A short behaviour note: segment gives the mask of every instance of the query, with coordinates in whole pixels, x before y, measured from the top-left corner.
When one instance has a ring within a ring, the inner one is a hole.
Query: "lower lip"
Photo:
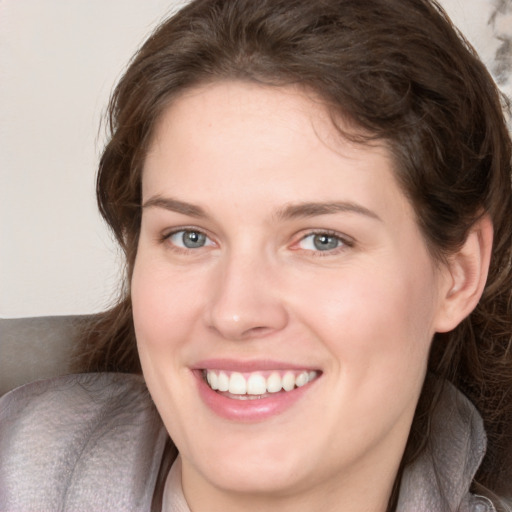
[[[232,399],[222,395],[212,390],[204,380],[202,376],[202,372],[194,372],[197,378],[199,391],[200,396],[205,404],[217,415],[228,420],[242,422],[255,422],[262,421],[282,413],[293,406],[297,401],[301,399],[311,386],[317,379],[303,386],[287,392],[279,392],[264,398],[258,399]]]

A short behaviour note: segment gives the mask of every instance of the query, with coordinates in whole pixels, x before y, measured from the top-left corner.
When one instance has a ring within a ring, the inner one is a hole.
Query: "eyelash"
[[[202,248],[211,246],[215,244],[206,232],[200,229],[193,227],[182,227],[165,234],[161,237],[160,242],[164,243],[168,242],[172,250],[184,254],[188,254]],[[305,251],[315,257],[321,257],[332,256],[351,248],[355,245],[354,240],[337,232],[329,230],[313,230],[300,237],[298,241],[294,243],[292,247],[298,246],[302,242],[311,237],[320,236],[325,236],[329,238],[333,238],[337,240],[338,246],[332,249],[322,250],[303,249],[299,247],[292,249],[298,251]],[[196,248],[181,247],[171,241],[172,237],[181,233],[188,233],[197,233],[197,234],[204,237],[211,242]]]

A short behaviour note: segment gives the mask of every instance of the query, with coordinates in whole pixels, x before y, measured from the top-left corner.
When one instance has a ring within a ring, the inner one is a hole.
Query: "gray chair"
[[[6,319],[0,318],[0,395],[16,387],[32,381],[66,374],[70,372],[71,366],[71,355],[77,338],[85,323],[90,316],[52,316],[12,319]]]

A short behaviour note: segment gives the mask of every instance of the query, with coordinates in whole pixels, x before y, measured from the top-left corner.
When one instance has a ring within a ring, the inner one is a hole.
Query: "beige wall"
[[[161,18],[180,3],[176,0],[1,0],[0,5],[0,317],[81,313],[99,311],[109,303],[118,282],[115,246],[96,212],[94,196],[94,175],[102,140],[98,133],[101,114],[106,105],[110,90],[128,60],[143,38]]]

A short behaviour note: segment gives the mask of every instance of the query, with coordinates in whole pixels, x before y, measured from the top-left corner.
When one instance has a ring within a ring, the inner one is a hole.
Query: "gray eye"
[[[313,244],[316,249],[320,251],[324,251],[336,249],[339,246],[340,242],[339,238],[337,237],[325,234],[317,234],[313,236]]]
[[[183,231],[182,238],[182,242],[185,247],[190,249],[202,247],[206,244],[206,235],[202,233],[195,231]]]
[[[178,247],[186,249],[196,249],[201,248],[205,246],[213,245],[213,242],[203,233],[199,231],[193,230],[181,230],[176,232],[169,236],[169,239],[172,244]]]
[[[340,247],[344,242],[340,237],[326,233],[312,233],[301,240],[299,245],[303,249],[311,251],[328,251],[336,249]]]

